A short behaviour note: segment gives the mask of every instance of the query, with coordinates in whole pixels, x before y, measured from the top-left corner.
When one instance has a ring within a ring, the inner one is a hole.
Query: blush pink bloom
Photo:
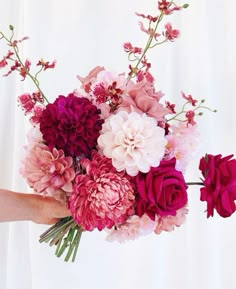
[[[118,111],[123,110],[130,112],[146,113],[149,116],[154,118],[158,121],[163,120],[164,116],[170,113],[170,110],[166,108],[159,102],[163,94],[161,91],[156,92],[154,87],[152,83],[151,83],[144,80],[133,85],[128,89],[128,93],[123,96],[122,101],[118,108]]]
[[[131,176],[134,176],[141,172],[147,173],[150,169],[151,166],[158,166],[164,155],[165,150],[165,146],[167,142],[165,138],[165,132],[163,128],[158,127],[155,119],[149,117],[145,114],[140,115],[135,112],[128,113],[124,111],[121,111],[116,114],[109,117],[103,125],[101,133],[98,139],[98,146],[105,156],[111,159],[114,167],[119,171],[126,170],[127,174]]]
[[[37,143],[41,143],[45,142],[43,140],[43,136],[40,130],[39,125],[38,123],[37,125],[36,125],[30,129],[28,133],[27,134],[27,140],[29,145],[35,145]],[[29,147],[30,146],[27,146],[27,151]]]
[[[85,230],[91,231],[96,228],[99,230],[106,228],[112,228],[114,225],[125,222],[128,217],[134,213],[134,191],[133,186],[126,177],[122,177],[121,174],[113,172],[111,161],[104,157],[97,157],[97,153],[92,153],[92,160],[84,159],[81,161],[81,165],[86,174],[76,176],[74,188],[69,200],[69,206],[73,217],[78,224]]]
[[[160,234],[162,231],[166,231],[168,232],[173,231],[175,227],[179,227],[180,226],[185,222],[186,218],[186,214],[188,213],[188,210],[185,206],[177,211],[175,216],[170,216],[172,215],[161,217],[162,216],[157,216],[156,221],[156,225],[154,231],[156,234]]]
[[[156,225],[156,223],[149,218],[145,213],[142,217],[140,217],[136,215],[134,215],[129,218],[128,218],[126,222],[120,225],[116,226],[116,228],[114,229],[108,230],[108,235],[106,239],[109,241],[117,241],[121,243],[128,240],[134,240],[140,237],[148,234],[153,232]]]
[[[199,132],[196,125],[195,126],[183,124],[185,123],[178,122],[178,125],[173,126],[169,127],[169,134],[165,136],[168,142],[166,148],[166,159],[176,158],[176,169],[180,171],[185,172],[186,169],[189,162],[196,154],[200,146],[199,141]]]
[[[26,180],[28,184],[36,193],[40,193],[56,197],[57,193],[63,191],[67,194],[72,193],[72,182],[75,176],[75,173],[72,167],[73,159],[69,156],[65,157],[63,151],[54,148],[51,152],[47,145],[40,143],[34,145],[30,145],[25,147],[26,151],[26,156],[22,161],[22,165],[20,169],[20,173]]]

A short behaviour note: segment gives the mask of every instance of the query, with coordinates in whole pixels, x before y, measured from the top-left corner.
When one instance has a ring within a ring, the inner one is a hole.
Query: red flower
[[[176,170],[175,167],[176,160],[173,157],[173,159],[161,162],[159,166],[151,169],[147,174],[140,173],[136,178],[136,184],[138,193],[137,200],[137,204],[136,211],[137,215],[141,217],[145,213],[154,221],[156,215],[162,216],[166,216],[170,215],[175,216],[177,211],[178,210],[186,205],[187,201],[187,187],[183,176],[181,172]]]
[[[230,155],[222,158],[221,154],[214,156],[215,155],[205,154],[207,155],[200,160],[199,168],[205,178],[203,182],[204,186],[201,190],[201,195],[200,199],[207,202],[207,217],[212,216],[215,208],[221,217],[229,217],[235,210],[236,188],[236,159],[232,159],[233,155]]]
[[[89,156],[92,149],[96,147],[98,135],[104,121],[99,117],[100,111],[89,100],[83,97],[78,97],[73,94],[70,94],[66,97],[61,95],[52,103],[48,104],[42,113],[40,121],[40,129],[47,144],[51,148],[55,147],[58,149],[63,149],[66,155],[77,156]]]

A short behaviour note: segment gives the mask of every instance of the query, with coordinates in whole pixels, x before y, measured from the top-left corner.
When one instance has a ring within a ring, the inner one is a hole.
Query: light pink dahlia
[[[80,163],[83,164],[87,174],[83,175],[76,175],[74,189],[69,200],[69,206],[73,217],[78,224],[85,230],[91,231],[96,228],[99,230],[106,228],[110,228],[116,224],[122,223],[126,220],[128,216],[132,215],[134,211],[133,207],[134,203],[134,193],[133,186],[126,177],[124,177],[112,171],[106,171],[101,164],[102,171],[97,165],[96,159],[93,167],[93,161],[84,160]],[[107,159],[103,156],[105,163]]]
[[[36,145],[30,145],[25,147],[26,151],[26,155],[22,162],[20,170],[21,175],[26,179],[29,186],[34,189],[35,192],[53,196],[56,197],[57,193],[61,194],[62,189],[65,193],[71,193],[72,189],[73,189],[72,182],[75,176],[75,173],[72,167],[73,161],[70,156],[64,156],[64,152],[55,148],[51,151],[45,144],[39,143],[34,144]]]
[[[109,117],[102,126],[102,130],[98,139],[98,146],[105,156],[111,159],[114,167],[119,171],[125,170],[131,176],[137,175],[139,171],[145,173],[149,171],[151,166],[156,167],[158,166],[165,153],[165,146],[167,142],[165,138],[165,132],[163,128],[158,127],[155,119],[147,116],[146,114],[139,114],[135,112],[128,113],[125,111],[121,111],[116,114]]]

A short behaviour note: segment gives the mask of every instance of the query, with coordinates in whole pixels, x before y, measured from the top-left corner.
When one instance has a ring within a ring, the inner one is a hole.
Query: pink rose
[[[174,159],[162,161],[159,166],[154,168],[152,167],[148,173],[146,174],[141,173],[136,176],[137,194],[137,205],[136,209],[137,215],[141,216],[146,213],[152,220],[155,220],[156,215],[161,217],[170,215],[175,216],[178,210],[186,205],[187,201],[187,187],[183,176],[181,172],[175,169],[176,160]]]
[[[123,95],[122,103],[118,106],[118,111],[123,110],[130,112],[145,113],[149,116],[152,117],[158,121],[162,120],[166,114],[170,113],[169,109],[165,108],[159,101],[163,94],[161,91],[156,92],[152,83],[144,81],[142,81],[130,87],[127,94]]]
[[[199,168],[205,178],[203,182],[204,186],[201,190],[201,195],[200,199],[207,202],[207,217],[212,216],[215,208],[221,217],[229,217],[235,210],[236,188],[236,159],[232,159],[233,155],[230,155],[223,158],[220,154],[215,156],[214,155],[206,154],[207,155],[200,160]]]

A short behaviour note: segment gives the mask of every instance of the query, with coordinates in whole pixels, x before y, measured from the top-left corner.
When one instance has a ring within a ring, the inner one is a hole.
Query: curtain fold
[[[188,289],[235,289],[236,276],[234,270],[236,255],[235,239],[236,235],[236,217],[223,219],[216,215],[212,218],[206,219],[206,203],[200,203],[199,187],[190,187],[189,192],[189,213],[185,224],[173,232],[147,236],[122,244],[106,242],[106,232],[83,233],[76,263],[66,263],[54,256],[54,249],[45,244],[39,244],[38,237],[48,226],[24,222],[0,224],[0,289],[79,289],[111,289],[171,289],[175,288]],[[0,22],[0,30],[7,30],[8,24],[12,24],[18,36],[29,36],[30,40],[24,42],[22,53],[34,63],[43,58],[50,61],[57,59],[56,70],[44,72],[41,77],[41,87],[50,101],[60,94],[66,95],[79,86],[77,75],[85,76],[93,68],[98,65],[120,72],[126,72],[128,68],[127,56],[123,51],[122,44],[128,41],[141,46],[145,38],[138,26],[138,19],[135,15],[135,11],[151,14],[158,2],[154,0],[117,1],[107,0],[69,0],[65,1],[47,0],[36,1],[26,0],[0,0],[1,17]],[[234,14],[236,3],[232,0],[227,0],[227,5],[218,0],[189,0],[189,8],[177,13],[168,19],[177,28],[181,30],[181,38],[161,46],[149,54],[158,88],[164,92],[167,99],[178,104],[181,102],[181,91],[192,94],[194,98],[206,98],[206,106],[219,110],[216,114],[206,110],[199,120],[199,129],[201,133],[200,148],[196,158],[192,160],[186,173],[186,181],[198,181],[200,176],[198,169],[198,161],[206,152],[214,154],[222,153],[223,155],[235,153],[236,139],[235,135],[236,79],[235,67],[236,59],[235,18]],[[29,127],[23,113],[17,105],[17,96],[33,88],[30,82],[21,82],[17,76],[12,75],[7,78],[0,78],[0,132],[1,136],[0,149],[0,187],[25,192],[29,190],[18,172],[26,133]],[[4,54],[0,41],[0,56]]]

